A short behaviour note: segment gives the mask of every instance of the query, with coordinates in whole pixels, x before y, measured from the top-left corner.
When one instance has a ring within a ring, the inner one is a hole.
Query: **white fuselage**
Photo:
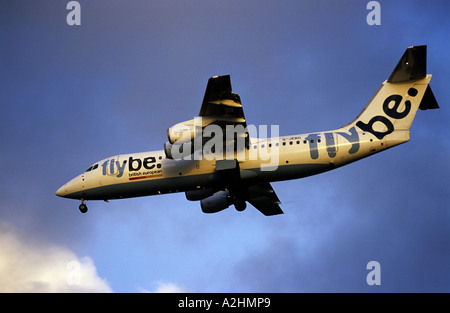
[[[191,159],[174,160],[166,158],[163,150],[111,156],[94,164],[86,171],[65,184],[57,191],[57,195],[69,198],[89,200],[107,200],[179,192],[204,188],[208,188],[215,184],[213,176],[216,168],[216,161],[224,158],[223,154],[205,155],[197,160]],[[242,153],[233,154],[233,159],[238,158],[241,180],[249,183],[278,181],[305,177],[333,169],[360,159],[408,140],[409,131],[401,141],[389,142],[385,139],[379,140],[373,135],[367,132],[358,131],[354,126],[348,126],[337,130],[324,132],[264,139],[250,139],[251,146]]]

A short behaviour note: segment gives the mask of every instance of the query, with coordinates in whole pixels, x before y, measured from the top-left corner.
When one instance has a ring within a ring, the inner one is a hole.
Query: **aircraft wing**
[[[248,202],[251,204],[262,213],[267,216],[275,215],[284,213],[279,206],[280,202],[281,203],[272,187],[269,183],[263,183],[255,185],[248,188]]]
[[[227,124],[235,126],[240,125],[244,126],[245,132],[241,135],[245,136],[245,147],[249,148],[250,143],[246,120],[244,114],[242,104],[239,95],[232,92],[230,77],[228,74],[223,76],[216,76],[209,79],[202,104],[199,114],[199,116],[208,121],[204,124],[215,124],[221,126],[225,136]],[[247,198],[246,200],[262,213],[267,216],[279,214],[284,214],[279,206],[280,202],[270,183],[262,183],[248,187]],[[227,176],[229,179],[232,175],[228,174]]]
[[[245,130],[244,134],[245,138],[246,147],[249,148],[249,136],[246,128],[247,124],[245,119],[241,101],[239,95],[232,92],[230,77],[228,74],[223,76],[216,76],[209,79],[202,104],[199,114],[199,116],[207,120],[207,124],[215,124],[221,126],[225,136],[226,125],[242,125]]]

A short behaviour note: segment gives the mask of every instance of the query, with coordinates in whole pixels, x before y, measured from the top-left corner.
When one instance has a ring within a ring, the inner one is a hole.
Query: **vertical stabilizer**
[[[381,86],[358,117],[351,123],[346,126],[355,126],[364,132],[370,133],[375,136],[378,140],[386,140],[387,146],[392,146],[409,140],[409,129],[419,107],[422,109],[430,109],[439,107],[429,85],[431,75],[426,75],[426,46],[414,46],[407,49],[390,76]]]

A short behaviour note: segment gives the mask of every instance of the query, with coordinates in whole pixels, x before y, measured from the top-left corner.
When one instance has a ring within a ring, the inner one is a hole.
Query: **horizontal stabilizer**
[[[419,109],[423,110],[432,109],[437,109],[440,107],[439,106],[432,91],[430,86],[428,85],[424,95],[421,102],[419,106]]]

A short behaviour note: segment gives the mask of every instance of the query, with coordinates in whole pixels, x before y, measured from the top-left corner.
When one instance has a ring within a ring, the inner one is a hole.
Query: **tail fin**
[[[398,63],[396,67],[390,76],[388,80],[389,83],[393,83],[406,82],[414,80],[422,79],[426,77],[426,62],[427,46],[415,46],[407,48],[407,49]]]
[[[374,135],[378,140],[386,140],[387,146],[392,146],[409,140],[409,129],[418,109],[433,109],[439,107],[429,85],[431,75],[426,75],[426,46],[415,46],[407,48],[405,52],[387,81],[384,82],[358,117],[351,123],[347,126],[356,126],[364,132],[368,132]]]

